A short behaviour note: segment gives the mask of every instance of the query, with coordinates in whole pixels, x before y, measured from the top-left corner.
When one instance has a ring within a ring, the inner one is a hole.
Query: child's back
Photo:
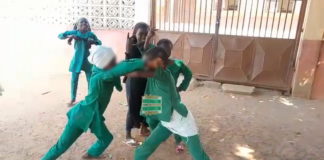
[[[162,99],[162,113],[155,116],[148,116],[148,118],[152,118],[161,121],[170,121],[170,120],[173,110],[175,110],[183,116],[186,116],[188,111],[184,105],[181,105],[180,97],[176,90],[175,85],[175,83],[173,77],[171,73],[168,69],[164,69],[166,70],[160,68],[156,70],[153,77],[149,78],[148,79],[146,87],[145,94],[146,95],[160,96]]]

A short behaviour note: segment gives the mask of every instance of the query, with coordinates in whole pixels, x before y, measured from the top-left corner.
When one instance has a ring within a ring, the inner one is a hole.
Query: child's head
[[[146,63],[146,65],[149,69],[153,69],[154,70],[161,67],[164,68],[166,67],[168,60],[168,55],[163,48],[159,47],[155,47],[150,49],[146,52],[145,51],[143,58]]]
[[[91,53],[88,58],[88,61],[92,64],[101,69],[107,70],[110,69],[116,65],[116,56],[114,52],[111,48],[102,46],[98,46],[97,48],[92,50]]]
[[[81,18],[77,21],[76,25],[76,29],[80,31],[81,32],[86,32],[91,31],[90,25],[88,20],[85,18]]]
[[[169,57],[170,57],[172,49],[173,49],[173,43],[168,39],[162,39],[157,42],[157,46],[163,48],[166,52],[168,56]]]
[[[137,41],[137,45],[144,45],[145,40],[148,33],[150,29],[149,25],[143,22],[141,22],[137,23],[134,27],[133,34],[133,36],[135,36]]]

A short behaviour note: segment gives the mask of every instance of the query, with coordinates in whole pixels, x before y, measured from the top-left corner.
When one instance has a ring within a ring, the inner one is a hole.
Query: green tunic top
[[[82,129],[85,131],[90,127],[93,133],[95,130],[102,129],[100,124],[104,121],[103,113],[104,113],[110,100],[114,86],[117,90],[121,91],[122,89],[120,81],[120,76],[134,71],[139,70],[144,68],[144,62],[139,59],[132,59],[121,62],[113,68],[109,70],[102,70],[98,68],[94,67],[93,72],[94,72],[92,76],[90,81],[89,92],[85,99],[80,102],[73,107],[67,114],[69,120],[69,124]]]
[[[164,121],[169,122],[174,109],[180,114],[185,117],[187,116],[188,111],[186,107],[181,102],[180,97],[176,90],[175,83],[171,73],[168,69],[162,70],[164,69],[157,69],[155,72],[153,77],[149,78],[148,77],[145,93],[145,95],[161,96],[162,98],[162,113],[157,115],[147,116],[148,118],[152,118],[160,121]]]
[[[180,74],[183,74],[184,78],[180,85],[179,84],[178,91],[185,91],[188,87],[192,78],[192,73],[190,69],[183,63],[183,61],[177,59],[173,59],[174,63],[167,66],[167,68],[171,73],[174,79],[176,86]]]
[[[86,72],[90,72],[91,70],[92,65],[88,62],[87,58],[89,55],[90,54],[89,49],[90,47],[88,41],[90,39],[94,41],[96,45],[101,45],[101,42],[96,36],[93,32],[89,32],[83,33],[77,30],[73,30],[71,31],[67,31],[63,33],[59,34],[58,38],[62,39],[66,39],[67,37],[72,35],[77,37],[80,39],[76,40],[75,41],[74,46],[75,52],[72,60],[71,61],[69,69],[70,72],[75,72],[79,73],[82,69],[83,70]]]

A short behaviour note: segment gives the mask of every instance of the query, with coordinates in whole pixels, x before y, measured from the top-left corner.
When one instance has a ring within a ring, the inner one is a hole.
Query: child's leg
[[[88,84],[89,87],[90,85],[90,81],[92,73],[90,70],[89,72],[85,72],[86,77]]]
[[[129,111],[128,109],[126,120],[126,139],[128,139],[132,138],[131,133],[131,131],[133,127],[133,121],[131,116],[129,112]]]
[[[79,128],[74,127],[68,124],[67,124],[61,136],[55,145],[52,147],[50,149],[42,158],[42,160],[54,160],[56,159],[68,149],[76,140],[83,132],[83,130]]]
[[[136,149],[135,152],[134,160],[147,160],[149,156],[153,153],[162,142],[168,139],[168,137],[173,133],[159,123],[158,125],[153,131],[149,137],[145,140],[143,144]]]
[[[180,138],[182,137],[176,134],[174,134],[175,141],[176,147],[176,153],[180,153],[184,151],[185,147],[183,143],[181,143],[182,138]]]
[[[157,127],[160,122],[160,121],[150,118],[146,118],[146,121],[151,131],[151,132]]]
[[[198,135],[194,135],[196,136],[186,137],[182,137],[182,141],[186,143],[188,149],[194,160],[210,160],[209,156],[206,154],[203,148]]]
[[[79,74],[81,73],[73,72],[72,72],[71,87],[71,102],[74,102],[76,98],[76,95],[78,86]]]
[[[175,141],[176,145],[180,144],[182,139],[180,138],[182,137],[176,134],[174,134]]]
[[[113,136],[109,131],[103,121],[100,128],[101,129],[97,129],[92,132],[96,135],[96,136],[98,139],[96,143],[92,145],[88,151],[87,150],[89,156],[95,157],[99,157],[109,145],[112,141],[113,140]]]

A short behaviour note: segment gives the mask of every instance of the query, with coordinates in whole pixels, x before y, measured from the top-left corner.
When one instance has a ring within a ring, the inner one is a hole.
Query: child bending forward
[[[114,87],[121,92],[122,89],[120,81],[120,76],[125,74],[131,72],[144,68],[144,63],[141,59],[136,59],[124,61],[116,65],[116,57],[112,49],[100,46],[90,55],[88,59],[90,63],[94,64],[93,73],[90,82],[89,92],[85,99],[76,105],[67,113],[68,121],[66,126],[61,136],[57,142],[44,156],[41,160],[55,160],[69,148],[77,139],[81,134],[89,129],[98,139],[96,143],[94,143],[83,157],[86,158],[99,157],[109,145],[113,139],[113,135],[109,131],[105,124],[103,115],[109,103]]]
[[[146,115],[147,121],[150,126],[153,130],[148,138],[144,142],[144,143],[135,150],[135,160],[146,160],[157,148],[162,142],[168,139],[170,135],[175,134],[179,135],[188,148],[190,153],[195,160],[209,160],[208,156],[205,152],[200,142],[197,128],[193,116],[190,111],[188,111],[185,105],[181,103],[179,94],[177,92],[175,83],[171,73],[166,67],[168,60],[168,54],[161,48],[157,47],[150,50],[144,54],[144,59],[146,60],[146,64],[150,69],[154,71],[153,74],[145,72],[136,72],[128,74],[128,76],[149,77],[146,85],[145,95],[162,97],[162,111],[160,114],[152,115]]]

